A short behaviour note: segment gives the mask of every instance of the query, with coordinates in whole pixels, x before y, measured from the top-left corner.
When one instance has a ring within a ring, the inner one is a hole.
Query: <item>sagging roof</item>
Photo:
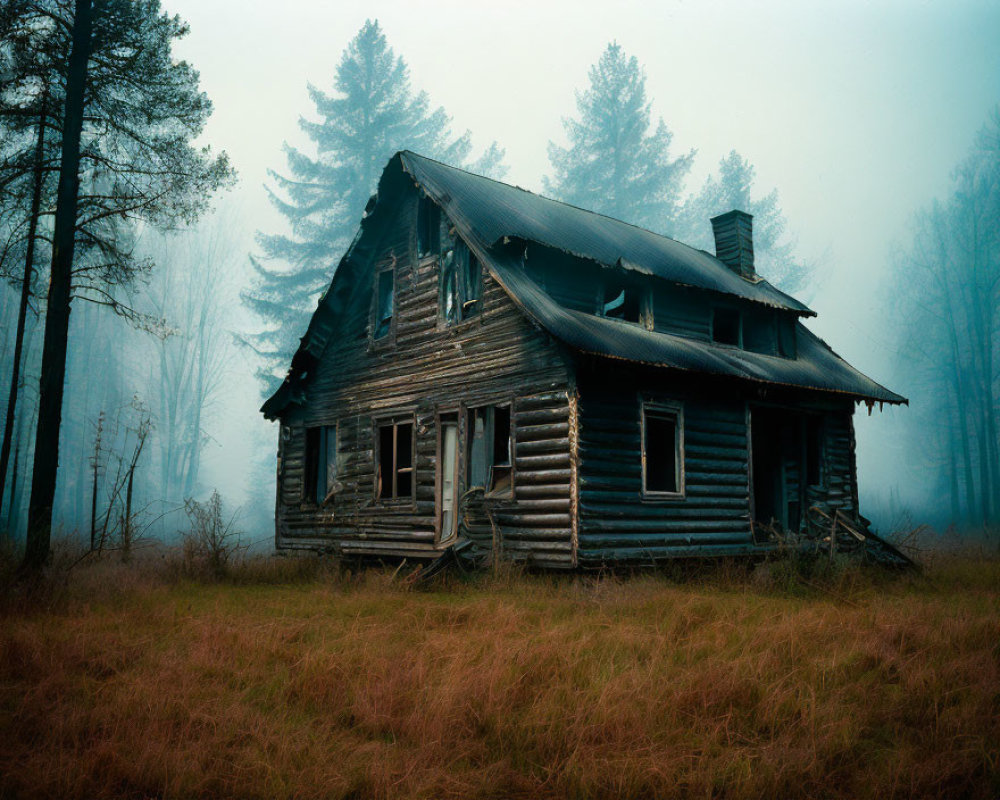
[[[325,347],[350,296],[354,281],[371,275],[367,267],[377,237],[364,237],[366,228],[395,206],[394,197],[406,175],[444,210],[470,248],[520,308],[550,334],[578,352],[655,366],[846,395],[858,401],[898,404],[909,402],[852,367],[800,323],[796,323],[798,344],[796,358],[766,355],[664,332],[563,307],[530,278],[503,245],[506,238],[536,242],[609,266],[635,270],[684,285],[729,294],[801,315],[815,315],[807,307],[762,280],[751,283],[736,275],[713,256],[665,237],[607,217],[554,201],[506,184],[468,173],[404,150],[392,157],[379,182],[379,202],[362,221],[359,233],[338,266],[329,290],[324,294],[297,351],[287,378],[261,410],[268,419],[274,419],[291,403],[301,401],[303,381]]]
[[[554,336],[576,350],[594,355],[680,370],[731,377],[762,383],[813,389],[847,395],[858,400],[895,404],[907,402],[905,398],[883,387],[851,366],[801,323],[797,323],[797,353],[795,358],[767,355],[673,334],[648,330],[642,326],[562,307],[515,264],[500,258],[492,258],[489,263],[499,281],[524,310]]]
[[[406,151],[397,154],[403,166],[425,190],[437,200],[455,222],[461,221],[486,246],[496,245],[506,237],[535,242],[609,266],[616,266],[695,288],[723,293],[808,316],[816,315],[808,307],[759,278],[751,282],[736,274],[714,255],[622,221],[547,198],[514,186],[470,173]]]

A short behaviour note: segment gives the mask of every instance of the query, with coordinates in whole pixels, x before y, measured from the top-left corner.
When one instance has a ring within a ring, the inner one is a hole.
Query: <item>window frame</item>
[[[395,263],[391,265],[377,268],[374,274],[372,307],[370,321],[370,340],[373,346],[382,346],[394,341],[395,336],[397,312],[396,270]],[[383,335],[376,335],[380,321],[379,317],[380,295],[379,291],[382,278],[387,273],[391,273],[391,291],[392,313],[389,319],[388,327]]]
[[[457,236],[450,250],[451,261],[448,261],[448,249],[444,247],[439,260],[438,291],[438,326],[444,328],[452,328],[482,317],[485,291],[482,262],[462,238]],[[454,297],[457,311],[455,319],[449,319],[445,313],[445,284],[450,272],[454,282]],[[478,297],[470,299],[467,295],[473,274],[477,276]],[[473,310],[466,310],[470,303],[477,304]],[[473,262],[476,267],[475,272],[472,267]]]
[[[301,489],[301,502],[320,508],[327,505],[339,489],[339,477],[342,467],[342,461],[340,443],[340,422],[329,424],[309,425],[304,427],[303,474]],[[331,429],[334,436],[334,446],[333,461],[335,470],[333,483],[329,482],[329,460],[328,443]],[[324,482],[325,491],[320,498],[320,476],[326,474]]]
[[[684,431],[684,403],[642,397],[640,401],[640,449],[641,471],[641,498],[645,501],[677,501],[686,499],[686,481]],[[647,488],[647,442],[646,433],[648,412],[664,417],[673,417],[675,425],[674,455],[675,461],[675,480],[676,490],[672,491],[651,490]]]
[[[395,505],[416,506],[417,474],[417,437],[416,414],[411,411],[374,417],[372,422],[373,484],[373,499],[375,504],[381,506]],[[411,491],[409,495],[398,496],[397,488],[399,469],[397,461],[398,447],[398,428],[402,425],[409,425],[411,442],[411,466],[407,468],[411,476]],[[381,430],[386,427],[393,427],[393,462],[392,495],[380,495],[381,459]]]
[[[598,283],[596,297],[596,316],[622,323],[639,326],[649,330],[654,330],[652,293],[649,287],[639,285],[626,281],[621,282],[621,289],[626,295],[633,291],[638,297],[638,319],[634,321],[606,314],[605,310],[606,304],[605,298],[610,283],[606,281]]]
[[[516,441],[515,404],[513,398],[502,398],[491,402],[479,403],[475,405],[467,405],[464,410],[465,444],[461,450],[464,462],[463,479],[466,490],[473,488],[471,480],[472,458],[472,449],[474,438],[474,431],[470,423],[475,412],[485,409],[486,415],[484,423],[484,450],[487,459],[485,477],[482,486],[485,497],[509,500],[514,500],[516,492]],[[509,458],[510,486],[501,490],[491,488],[493,480],[495,443],[495,412],[496,408],[507,408],[509,416]]]
[[[435,259],[442,255],[443,247],[443,238],[441,234],[441,224],[442,212],[440,207],[427,194],[420,194],[418,198],[416,212],[414,251],[416,263],[421,263]],[[430,247],[425,253],[421,248],[423,236],[429,236],[434,240],[430,242]]]
[[[743,344],[743,322],[744,315],[741,309],[728,306],[713,306],[711,312],[710,339],[713,344],[725,347],[730,347],[738,349],[744,349]],[[736,343],[720,341],[716,339],[716,317],[719,312],[736,314],[736,327],[737,339]]]

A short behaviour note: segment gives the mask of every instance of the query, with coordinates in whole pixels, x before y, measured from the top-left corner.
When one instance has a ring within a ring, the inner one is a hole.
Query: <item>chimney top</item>
[[[716,257],[724,263],[734,272],[743,278],[750,279],[755,276],[752,231],[752,215],[739,210],[732,210],[711,219],[716,247]]]

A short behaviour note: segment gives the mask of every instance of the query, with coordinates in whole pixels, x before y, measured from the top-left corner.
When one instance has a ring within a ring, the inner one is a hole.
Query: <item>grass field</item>
[[[718,570],[680,581],[666,575],[614,578],[508,575],[449,581],[421,592],[386,571],[347,575],[332,569],[259,565],[221,583],[194,582],[153,566],[82,565],[38,602],[10,594],[0,616],[0,797],[493,798],[516,797],[982,797],[1000,797],[1000,562],[952,558],[931,567],[923,576],[884,578],[849,571],[803,584],[787,571]]]

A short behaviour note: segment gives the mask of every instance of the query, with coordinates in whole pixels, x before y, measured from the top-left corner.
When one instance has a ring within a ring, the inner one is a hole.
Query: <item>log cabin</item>
[[[699,556],[750,556],[768,551],[783,531],[809,533],[816,512],[865,526],[859,511],[853,416],[855,406],[907,402],[850,366],[801,323],[814,312],[755,273],[751,216],[737,209],[713,219],[716,254],[692,248],[670,238],[404,151],[392,156],[360,223],[359,232],[336,268],[280,387],[261,409],[266,418],[279,421],[275,541],[278,549],[313,549],[348,556],[436,558],[457,544],[545,568],[581,568]]]

